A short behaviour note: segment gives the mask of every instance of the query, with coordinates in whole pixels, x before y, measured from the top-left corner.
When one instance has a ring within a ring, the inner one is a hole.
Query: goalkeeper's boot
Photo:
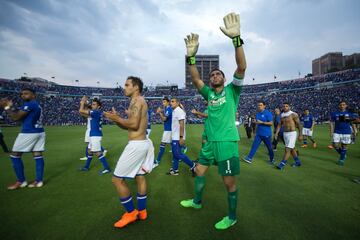
[[[136,209],[129,213],[127,212],[122,215],[121,219],[114,224],[114,227],[118,228],[122,228],[131,223],[137,220],[138,214],[139,213]]]
[[[236,224],[237,220],[235,220],[231,219],[227,216],[222,219],[222,220],[215,224],[215,228],[219,230],[223,230],[227,229],[232,226]]]
[[[180,203],[180,205],[186,208],[193,208],[198,209],[202,208],[202,204],[200,202],[199,204],[195,203],[194,203],[193,199],[189,199],[185,200],[182,200]]]

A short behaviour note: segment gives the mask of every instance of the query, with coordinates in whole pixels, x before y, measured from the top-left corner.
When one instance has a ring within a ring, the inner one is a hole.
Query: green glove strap
[[[237,36],[233,38],[232,37],[233,44],[235,48],[241,47],[244,43],[244,41],[239,37],[241,36]]]
[[[189,66],[190,65],[195,65],[196,64],[196,60],[195,56],[189,56],[191,57],[187,57],[186,60]]]

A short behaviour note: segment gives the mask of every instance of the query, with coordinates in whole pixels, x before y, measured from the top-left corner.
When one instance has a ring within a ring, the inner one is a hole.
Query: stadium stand
[[[340,100],[345,100],[354,111],[358,111],[360,99],[360,69],[351,69],[339,72],[326,74],[319,76],[294,79],[286,81],[266,83],[267,84],[245,85],[242,92],[238,109],[240,116],[250,115],[256,111],[256,102],[259,100],[264,100],[270,110],[273,110],[284,102],[289,102],[292,106],[293,110],[297,112],[301,112],[307,107],[319,123],[329,120],[330,111],[337,109],[337,105]],[[102,88],[69,86],[59,85],[49,81],[32,81],[28,79],[10,80],[0,78],[0,98],[6,97],[12,99],[16,106],[21,104],[19,93],[22,88],[31,87],[37,91],[39,101],[44,110],[44,118],[43,120],[45,125],[80,125],[86,122],[78,113],[78,107],[80,100],[83,95],[100,98],[103,103],[103,109],[108,110],[113,106],[119,111],[122,116],[125,116],[125,109],[129,106],[121,88]],[[161,106],[161,100],[163,96],[176,96],[180,98],[187,112],[187,121],[190,123],[202,123],[203,120],[196,117],[189,111],[194,108],[202,112],[205,106],[201,96],[193,89],[178,89],[171,86],[153,89],[147,88],[144,94],[148,101],[149,106],[152,111],[151,119],[152,123],[160,123],[160,119],[156,116],[155,112],[157,107]],[[4,112],[0,112],[0,114],[4,117],[6,124],[15,125],[6,116]]]

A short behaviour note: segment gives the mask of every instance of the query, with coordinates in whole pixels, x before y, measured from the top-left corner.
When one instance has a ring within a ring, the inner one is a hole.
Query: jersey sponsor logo
[[[222,105],[226,103],[226,98],[227,97],[223,96],[217,99],[210,99],[209,104],[211,106],[218,106]]]

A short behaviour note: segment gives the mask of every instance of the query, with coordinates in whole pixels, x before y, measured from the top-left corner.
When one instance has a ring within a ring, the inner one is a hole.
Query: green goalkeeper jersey
[[[208,117],[206,121],[205,128],[205,132],[207,136],[208,141],[239,141],[239,135],[235,123],[236,112],[239,101],[240,94],[243,86],[237,86],[231,83],[224,87],[223,92],[217,93],[212,89],[205,85],[199,92],[208,102]]]

